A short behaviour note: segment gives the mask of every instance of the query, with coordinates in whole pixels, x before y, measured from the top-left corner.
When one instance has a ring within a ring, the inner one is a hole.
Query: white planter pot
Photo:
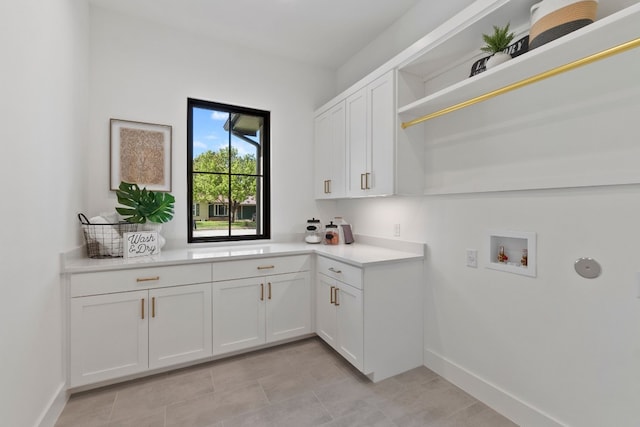
[[[140,224],[139,229],[139,231],[153,231],[158,233],[158,245],[160,249],[165,245],[166,241],[164,237],[160,234],[162,229],[162,224],[158,223],[148,222],[146,223]]]
[[[489,69],[494,67],[511,59],[511,55],[508,54],[503,52],[497,52],[487,60],[486,65],[486,69]]]

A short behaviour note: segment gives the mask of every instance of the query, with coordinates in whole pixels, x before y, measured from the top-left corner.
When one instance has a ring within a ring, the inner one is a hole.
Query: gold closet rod
[[[640,38],[638,38],[613,47],[572,62],[538,74],[479,96],[418,118],[401,124],[403,129],[449,113],[475,104],[542,80],[599,60],[609,57],[640,46]]]

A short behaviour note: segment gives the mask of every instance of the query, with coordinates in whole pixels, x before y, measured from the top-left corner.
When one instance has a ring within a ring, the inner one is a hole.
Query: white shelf
[[[473,77],[458,82],[399,108],[398,113],[403,121],[409,121],[485,94],[489,92],[612,47],[640,37],[640,3],[636,3],[609,15],[585,27]],[[422,52],[420,56],[400,67],[401,72],[424,76],[433,75],[439,67],[443,67],[444,61],[453,61],[452,57],[444,52],[458,55],[462,55],[462,48],[470,45],[459,43],[473,32],[477,36],[487,29],[480,30],[489,20],[500,25],[509,14],[518,10],[521,17],[523,8],[527,8],[535,2],[521,0],[506,2],[497,2],[495,10],[473,23],[466,26],[457,33],[430,49]],[[620,1],[615,4],[626,6],[626,1]]]
[[[423,77],[431,76],[449,68],[462,58],[466,58],[475,54],[482,57],[488,55],[479,51],[482,41],[482,34],[492,32],[494,25],[503,26],[509,23],[511,30],[517,32],[521,28],[529,29],[529,9],[539,0],[479,0],[474,3],[426,37],[425,46],[409,59],[400,64],[398,68],[404,72]],[[470,52],[475,48],[474,53]]]

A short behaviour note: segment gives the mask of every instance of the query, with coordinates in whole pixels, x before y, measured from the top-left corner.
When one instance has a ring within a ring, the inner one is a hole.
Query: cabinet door
[[[233,280],[214,283],[212,288],[213,312],[213,354],[220,354],[260,345],[265,342],[265,307],[264,300],[266,296],[265,282],[262,277],[254,278]]]
[[[331,179],[330,152],[332,147],[331,140],[331,118],[330,111],[328,111],[315,118],[314,123],[314,164],[315,168],[314,173],[314,194],[317,199],[325,199],[330,198],[327,181]]]
[[[369,143],[367,147],[367,170],[370,174],[366,177],[367,195],[389,195],[394,193],[395,136],[396,132],[395,124],[396,120],[394,71],[392,70],[367,86],[367,117],[369,121]]]
[[[267,284],[266,309],[266,342],[273,342],[306,334],[311,332],[311,298],[310,294],[311,288],[309,272],[300,272],[266,277]]]
[[[70,331],[70,386],[73,387],[136,373],[146,370],[148,366],[148,292],[145,290],[75,298],[71,298]]]
[[[154,368],[171,365],[206,357],[212,355],[212,323],[211,314],[212,310],[211,289],[211,283],[156,289],[149,291],[150,308],[149,317],[149,367]]]
[[[363,359],[364,347],[363,312],[363,308],[362,291],[337,281],[337,288],[335,292],[335,302],[337,317],[336,323],[337,327],[338,346],[337,348],[338,352],[357,368],[362,371],[364,367]]]
[[[326,342],[333,347],[337,348],[336,307],[333,303],[333,294],[335,287],[335,280],[322,274],[317,274],[316,287],[316,333]]]
[[[345,196],[345,176],[346,158],[345,135],[345,105],[344,100],[315,119],[314,157],[315,161],[315,198],[322,199],[339,198]]]
[[[368,142],[367,127],[367,90],[364,88],[348,97],[346,101],[346,130],[347,164],[348,175],[347,182],[347,192],[349,196],[361,196],[366,194],[367,162],[367,146]]]

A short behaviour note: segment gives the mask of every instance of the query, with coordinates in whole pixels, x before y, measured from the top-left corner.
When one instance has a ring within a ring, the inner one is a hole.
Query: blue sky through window
[[[193,108],[193,158],[209,150],[214,152],[228,146],[229,140],[229,136],[223,127],[229,117],[229,113],[220,111],[213,111],[209,109]],[[240,156],[251,153],[255,155],[256,151],[255,147],[248,143],[232,135],[232,145],[237,148]]]

